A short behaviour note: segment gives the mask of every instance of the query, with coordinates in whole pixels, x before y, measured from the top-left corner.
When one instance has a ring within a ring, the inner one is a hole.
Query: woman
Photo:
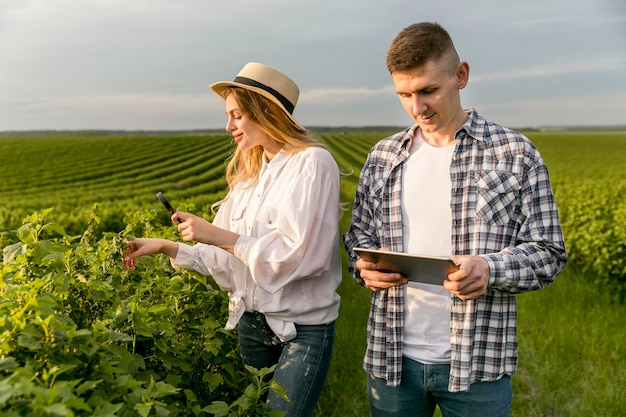
[[[341,279],[338,227],[340,213],[339,194],[339,170],[331,154],[296,121],[292,115],[300,90],[291,79],[274,69],[260,63],[247,63],[232,82],[217,82],[210,88],[226,100],[227,131],[232,133],[237,148],[226,169],[229,194],[214,207],[219,207],[212,223],[189,213],[175,212],[172,217],[185,241],[196,241],[193,246],[164,239],[137,239],[128,243],[128,253],[124,260],[126,267],[134,268],[138,256],[160,253],[168,255],[174,267],[191,269],[213,277],[221,289],[230,292],[228,330],[237,327],[242,361],[258,369],[277,365],[274,378],[286,388],[289,404],[271,391],[267,401],[271,409],[287,411],[287,416],[310,416],[316,405],[329,368],[340,298],[336,291]]]

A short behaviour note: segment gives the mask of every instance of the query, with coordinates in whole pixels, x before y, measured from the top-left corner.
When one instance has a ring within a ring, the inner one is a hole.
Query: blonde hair
[[[295,122],[275,103],[259,94],[240,87],[230,87],[224,97],[233,94],[239,106],[241,113],[257,125],[273,141],[281,145],[285,151],[293,153],[301,151],[311,146],[327,148],[307,130]],[[210,207],[214,213],[220,205],[227,201],[229,194],[238,184],[249,182],[248,186],[252,186],[257,180],[262,165],[263,149],[260,145],[251,149],[242,151],[238,147],[228,161],[225,174],[228,187],[228,193],[225,198],[215,203]]]

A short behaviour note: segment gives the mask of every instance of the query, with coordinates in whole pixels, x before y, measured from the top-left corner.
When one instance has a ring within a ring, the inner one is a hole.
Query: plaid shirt
[[[517,365],[517,334],[515,294],[540,289],[553,282],[568,261],[557,210],[546,166],[534,145],[523,135],[487,121],[470,109],[469,118],[456,134],[457,143],[450,166],[452,223],[451,234],[453,253],[457,255],[481,255],[489,264],[490,276],[486,294],[474,300],[467,301],[451,296],[450,340],[451,344],[451,365],[449,388],[452,392],[469,390],[470,384],[477,381],[493,381],[515,372]],[[363,286],[352,247],[374,248],[388,247],[393,251],[403,252],[401,187],[402,163],[408,158],[410,143],[417,129],[416,125],[380,141],[371,149],[362,171],[355,197],[350,230],[343,237],[349,260],[349,270],[357,281]],[[398,386],[401,380],[405,298],[402,286],[373,292],[367,329],[367,347],[363,368],[373,376],[386,379],[389,386]]]

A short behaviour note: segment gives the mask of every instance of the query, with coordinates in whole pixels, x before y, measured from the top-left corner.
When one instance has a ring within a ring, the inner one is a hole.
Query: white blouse
[[[293,154],[282,150],[269,162],[264,159],[258,182],[250,188],[240,185],[231,192],[228,199],[217,211],[213,224],[241,235],[234,248],[234,255],[218,247],[200,243],[192,245],[180,243],[173,267],[191,269],[212,277],[221,288],[229,292],[229,319],[225,329],[233,329],[245,311],[256,311],[265,314],[269,326],[284,342],[296,336],[295,323],[307,325],[324,324],[334,321],[338,315],[340,297],[336,292],[342,277],[339,243],[338,221],[340,216],[339,193],[339,173],[337,165],[331,154],[323,148],[311,147]]]

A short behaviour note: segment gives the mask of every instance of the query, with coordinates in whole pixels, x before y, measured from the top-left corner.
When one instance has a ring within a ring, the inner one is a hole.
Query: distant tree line
[[[0,137],[24,137],[73,136],[87,137],[104,136],[160,135],[212,134],[217,134],[224,133],[224,128],[208,129],[159,130],[109,130],[105,129],[67,130],[16,130],[0,131]],[[377,132],[396,132],[404,129],[409,125],[403,126],[381,126],[311,126],[306,128],[315,133],[355,133],[362,132],[366,133]],[[626,125],[608,125],[604,126],[552,126],[530,127],[518,127],[513,129],[524,132],[567,131],[622,131],[626,130]]]

